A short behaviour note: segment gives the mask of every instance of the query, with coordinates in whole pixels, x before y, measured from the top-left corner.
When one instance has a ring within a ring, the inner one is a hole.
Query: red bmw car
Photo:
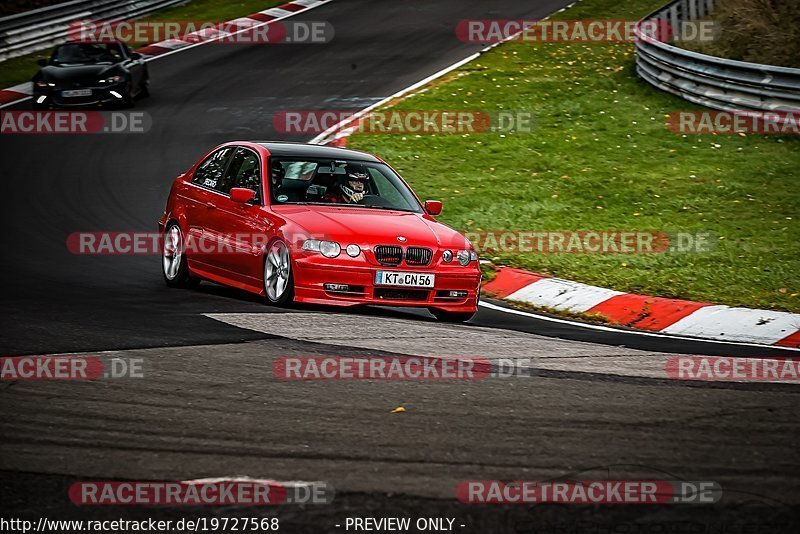
[[[427,307],[440,321],[466,321],[476,312],[481,275],[475,250],[464,236],[433,218],[441,213],[441,202],[430,200],[422,204],[402,178],[379,157],[353,150],[295,143],[263,142],[230,142],[217,147],[174,181],[159,228],[164,238],[162,261],[164,279],[169,287],[188,287],[204,279],[256,293],[275,305],[296,302],[343,306],[370,305]]]

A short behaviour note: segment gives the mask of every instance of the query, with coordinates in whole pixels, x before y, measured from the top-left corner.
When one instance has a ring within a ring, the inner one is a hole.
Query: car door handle
[[[217,207],[214,203],[210,202],[206,202],[205,204],[208,209],[216,209]]]

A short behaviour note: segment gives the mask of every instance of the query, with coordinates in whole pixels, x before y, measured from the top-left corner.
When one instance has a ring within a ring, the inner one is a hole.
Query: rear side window
[[[196,170],[193,177],[192,182],[197,185],[223,192],[225,185],[223,180],[228,160],[236,147],[224,147],[209,156]],[[231,186],[228,185],[228,191]]]
[[[260,185],[260,170],[259,159],[256,153],[248,149],[242,148],[238,148],[231,160],[223,184],[227,189],[224,193],[229,193],[232,187],[252,189],[255,193],[255,201],[261,202]]]

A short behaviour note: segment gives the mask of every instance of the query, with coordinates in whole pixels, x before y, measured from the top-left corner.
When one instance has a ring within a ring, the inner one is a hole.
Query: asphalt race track
[[[795,455],[800,441],[798,392],[792,385],[677,383],[659,377],[660,362],[674,354],[765,356],[797,354],[775,349],[604,332],[482,309],[469,325],[440,325],[423,312],[368,310],[340,313],[329,310],[269,308],[254,296],[206,283],[194,290],[169,290],[163,283],[157,256],[77,256],[66,250],[67,235],[80,231],[155,231],[172,180],[212,146],[233,139],[277,139],[271,116],[287,109],[361,109],[444,68],[482,48],[456,39],[453,30],[460,19],[540,18],[568,4],[570,0],[334,1],[299,16],[303,20],[326,20],[336,29],[335,39],[327,45],[203,45],[149,62],[153,96],[136,104],[154,118],[151,132],[139,135],[19,135],[0,138],[4,188],[0,200],[2,231],[0,355],[79,353],[142,359],[146,378],[80,383],[0,383],[0,500],[20,516],[86,517],[279,516],[286,532],[339,532],[346,516],[452,516],[461,532],[604,532],[693,532],[764,532],[798,532],[800,463]],[[338,490],[333,505],[287,506],[275,509],[78,508],[65,501],[66,488],[74,480],[181,480],[230,476],[328,482]],[[719,481],[725,493],[720,504],[651,507],[469,506],[455,501],[454,486],[467,479],[538,479],[588,473],[587,478],[670,478]],[[368,354],[463,355],[534,360],[531,375],[471,382],[284,382],[273,377],[274,359],[289,355],[364,355]]]

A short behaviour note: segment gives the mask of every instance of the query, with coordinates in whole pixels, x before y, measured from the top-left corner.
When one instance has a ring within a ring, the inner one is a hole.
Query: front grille
[[[99,95],[95,94],[85,96],[71,97],[64,97],[58,94],[53,97],[54,101],[61,105],[83,105],[92,104],[98,102],[101,98]]]
[[[432,249],[412,246],[407,248],[406,253],[406,262],[408,265],[421,266],[427,266],[431,262],[433,254]]]
[[[374,297],[377,299],[392,300],[423,301],[427,300],[429,292],[428,290],[396,289],[397,288],[376,288],[374,291]]]
[[[402,249],[400,246],[390,245],[377,245],[374,250],[375,257],[378,262],[384,265],[397,265],[402,261],[403,255]]]

